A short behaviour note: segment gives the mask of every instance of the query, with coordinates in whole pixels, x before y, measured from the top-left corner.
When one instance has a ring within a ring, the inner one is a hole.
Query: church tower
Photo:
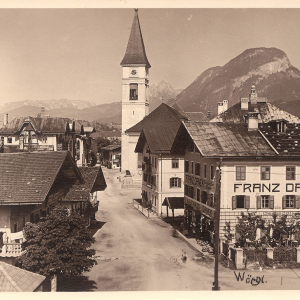
[[[147,58],[139,21],[137,8],[135,9],[135,13],[127,47],[124,57],[121,63],[123,69],[122,82],[122,155],[121,160],[122,172],[129,170],[134,174],[138,169],[138,158],[137,153],[134,152],[139,134],[135,137],[127,136],[126,131],[144,118],[149,112],[148,92],[149,86],[148,76],[149,72],[150,64]]]

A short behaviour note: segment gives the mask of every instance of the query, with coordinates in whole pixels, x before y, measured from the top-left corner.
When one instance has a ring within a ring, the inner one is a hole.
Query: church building
[[[132,127],[148,115],[149,111],[148,91],[149,87],[149,81],[148,79],[150,64],[147,58],[139,21],[138,14],[138,10],[136,9],[125,55],[121,63],[123,69],[122,82],[122,151],[121,155],[122,159],[121,164],[121,170],[124,174],[126,170],[131,172],[129,173],[136,179],[141,180],[141,174],[142,160],[142,156],[134,151],[140,134],[140,132],[128,132],[127,130]]]

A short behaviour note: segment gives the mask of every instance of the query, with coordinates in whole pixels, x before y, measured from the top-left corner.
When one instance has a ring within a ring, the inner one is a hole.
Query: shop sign
[[[215,219],[214,218],[215,209],[212,208],[202,203],[196,201],[192,199],[185,197],[184,199],[184,203],[190,205],[194,210],[198,211],[207,217],[211,219]]]
[[[208,190],[212,189],[214,184],[213,182],[209,182],[203,179],[186,174],[186,178],[185,183],[189,185],[192,185],[208,189]]]
[[[271,183],[267,184],[255,183],[252,184],[248,183],[234,183],[233,187],[234,193],[239,192],[246,192],[261,193],[272,192],[272,193],[284,191],[285,192],[296,192],[300,191],[300,183],[286,183],[283,187],[278,183]]]

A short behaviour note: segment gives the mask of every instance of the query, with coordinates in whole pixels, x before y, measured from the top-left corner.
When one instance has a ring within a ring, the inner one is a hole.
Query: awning
[[[166,197],[164,200],[163,204],[161,205],[166,206],[167,206],[171,209],[183,209],[184,207],[184,197]]]

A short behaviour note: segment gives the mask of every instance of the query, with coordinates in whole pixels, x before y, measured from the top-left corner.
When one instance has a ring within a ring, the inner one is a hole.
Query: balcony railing
[[[16,257],[20,255],[21,255],[22,251],[21,247],[21,243],[4,243],[3,247],[2,248],[2,252],[0,253],[0,257],[3,256],[1,257],[5,256]]]

